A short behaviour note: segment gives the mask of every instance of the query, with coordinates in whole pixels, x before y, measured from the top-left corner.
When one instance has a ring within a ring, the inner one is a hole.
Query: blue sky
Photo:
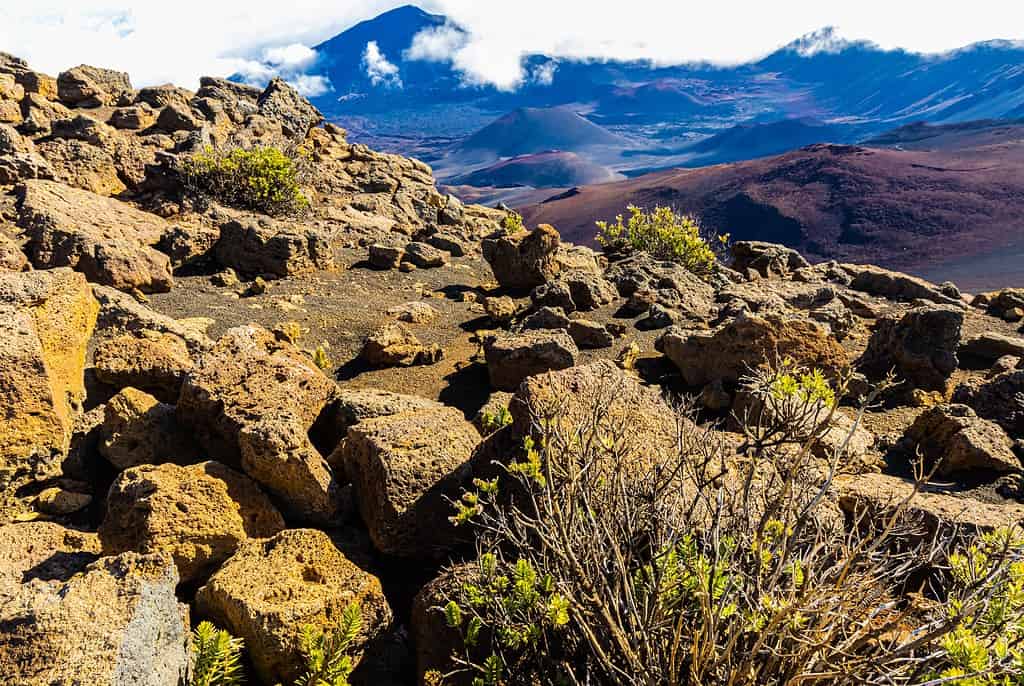
[[[1024,40],[1024,2],[1008,0],[974,0],[969,3],[910,0],[867,0],[848,2],[797,0],[752,1],[718,0],[631,0],[627,3],[598,0],[431,0],[418,4],[425,9],[448,15],[471,31],[472,41],[453,47],[452,59],[476,79],[510,87],[519,77],[519,59],[524,53],[541,52],[558,56],[649,59],[663,63],[702,60],[731,64],[757,58],[797,37],[824,26],[837,26],[841,36],[924,52],[940,52],[989,38]],[[295,77],[311,59],[308,47],[362,20],[404,3],[381,0],[186,0],[124,3],[112,0],[0,0],[0,48],[28,59],[36,68],[53,73],[82,62],[128,70],[137,86],[170,81],[193,88],[202,74],[224,75],[240,70],[264,70],[267,59]]]

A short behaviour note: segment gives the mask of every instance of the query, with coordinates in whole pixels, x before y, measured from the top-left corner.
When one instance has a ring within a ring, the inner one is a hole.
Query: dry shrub
[[[209,147],[181,160],[178,165],[179,174],[186,189],[193,193],[211,197],[226,204],[276,216],[298,214],[308,209],[309,201],[299,188],[307,160],[298,150],[284,150],[269,146],[248,148],[217,149]]]
[[[494,481],[479,481],[459,506],[458,520],[479,527],[479,558],[471,579],[452,592],[445,610],[448,624],[461,632],[466,648],[453,658],[457,667],[442,677],[450,683],[496,684],[756,685],[775,684],[1023,684],[1024,544],[1018,531],[996,531],[954,550],[951,536],[939,541],[905,516],[906,501],[885,518],[857,517],[844,522],[830,491],[842,453],[824,462],[809,453],[808,419],[825,428],[836,396],[815,374],[788,368],[767,373],[748,384],[774,412],[770,423],[748,417],[759,428],[734,442],[694,425],[684,407],[677,412],[675,450],[665,450],[639,436],[613,404],[624,394],[614,383],[573,402],[587,404],[567,422],[550,414],[534,417],[534,438],[526,440],[525,456]]]

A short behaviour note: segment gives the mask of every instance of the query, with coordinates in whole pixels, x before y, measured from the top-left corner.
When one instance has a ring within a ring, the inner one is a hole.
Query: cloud
[[[366,45],[363,55],[362,63],[372,84],[378,86],[401,88],[403,84],[399,75],[399,68],[389,61],[380,50],[377,41],[370,41]]]
[[[558,67],[558,62],[554,60],[550,60],[542,64],[536,66],[532,71],[530,80],[534,83],[541,85],[552,85],[555,73]]]
[[[589,0],[517,0],[513,2],[482,2],[478,0],[422,0],[423,9],[446,15],[467,33],[460,42],[452,26],[438,28],[417,37],[407,49],[417,59],[450,61],[470,83],[489,83],[508,89],[539,75],[523,73],[522,57],[542,53],[554,58],[641,59],[661,64],[703,60],[718,64],[733,64],[758,58],[796,38],[826,26],[839,26],[843,37],[924,52],[946,51],[981,39],[1024,39],[1024,4],[997,0],[973,0],[969,12],[954,3],[936,3],[932,0],[861,0],[857,3],[810,0],[777,0],[771,3],[728,0],[704,3],[632,0],[625,10],[622,4]],[[82,62],[128,71],[137,86],[171,82],[195,89],[200,75],[225,76],[236,72],[267,75],[252,64],[270,56],[270,68],[299,83],[310,68],[300,66],[317,44],[362,21],[404,4],[409,0],[287,0],[176,0],[170,3],[145,0],[0,0],[0,49],[19,55],[41,70],[54,74]],[[322,88],[327,84],[308,83],[303,87]]]
[[[293,43],[288,45],[265,48],[263,52],[263,61],[275,66],[288,68],[303,69],[310,67],[316,62],[318,55],[316,51],[309,47],[300,43]]]
[[[329,80],[326,76],[309,74],[305,72],[315,66],[319,58],[318,52],[300,43],[293,43],[288,45],[272,46],[264,49],[258,59],[239,60],[234,71],[244,82],[261,88],[272,78],[281,77],[293,86],[304,97],[317,97],[333,90]]]
[[[460,49],[464,47],[469,39],[466,33],[456,26],[447,23],[441,26],[424,29],[415,35],[410,46],[403,55],[406,60],[417,60],[433,62],[451,62]]]

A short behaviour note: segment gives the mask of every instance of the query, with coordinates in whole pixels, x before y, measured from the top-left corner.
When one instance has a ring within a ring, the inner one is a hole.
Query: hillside
[[[1024,218],[1018,204],[1024,188],[1024,147],[1020,127],[1006,127],[993,141],[991,132],[981,139],[964,140],[937,150],[901,150],[853,146],[815,145],[779,156],[732,164],[660,172],[621,182],[582,189],[523,209],[527,223],[553,223],[574,241],[592,242],[595,220],[613,217],[629,204],[676,206],[699,216],[710,230],[729,233],[736,238],[775,241],[795,247],[818,259],[865,261],[912,271],[926,269],[935,277],[944,266],[992,253],[1006,255],[1007,262],[1015,261],[1024,242]],[[1011,269],[958,274],[973,287],[993,285],[989,279],[1024,279],[1019,267]]]
[[[455,185],[462,184],[475,187],[492,187],[529,186],[535,188],[571,187],[579,185],[603,183],[622,178],[606,168],[587,160],[572,152],[551,151],[515,157],[451,180],[449,183]]]
[[[779,243],[737,240],[719,254],[699,249],[689,261],[649,240],[610,243],[604,253],[572,243],[549,224],[525,230],[509,212],[468,204],[440,190],[428,164],[358,144],[282,79],[258,89],[207,76],[196,93],[173,85],[137,88],[126,73],[81,64],[54,77],[0,52],[0,416],[0,683],[12,686],[307,686],[438,686],[442,684],[777,686],[828,679],[837,686],[916,683],[941,673],[1008,683],[1021,680],[1024,599],[1019,598],[1024,522],[1024,288],[972,294],[866,263],[816,263]],[[984,240],[1020,199],[1018,146],[1008,142],[951,153],[819,145],[767,160],[672,173],[574,191],[538,210],[609,216],[624,196],[665,203],[688,193],[760,236],[822,250],[883,251],[893,241],[917,252],[965,250],[964,221]]]
[[[456,148],[456,154],[474,156],[488,153],[501,157],[535,154],[551,150],[575,152],[598,146],[621,146],[626,143],[622,138],[588,120],[569,107],[552,108],[521,108],[501,117],[469,137]]]

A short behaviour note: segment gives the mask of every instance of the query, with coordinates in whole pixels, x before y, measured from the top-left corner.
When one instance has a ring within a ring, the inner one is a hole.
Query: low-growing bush
[[[484,435],[489,435],[509,425],[513,422],[513,418],[509,409],[504,405],[493,411],[483,410],[480,415],[480,425]]]
[[[1024,683],[1024,539],[1018,530],[998,530],[954,550],[953,537],[937,540],[905,513],[912,496],[883,517],[855,513],[845,522],[829,491],[842,453],[830,460],[812,456],[806,447],[813,433],[825,431],[838,394],[819,374],[786,366],[747,380],[749,390],[776,404],[771,441],[750,431],[741,455],[731,443],[691,422],[685,408],[676,417],[676,448],[657,455],[615,404],[624,392],[614,384],[572,400],[583,405],[568,423],[557,416],[535,416],[534,437],[526,439],[523,456],[499,480],[479,481],[457,506],[456,523],[478,527],[478,563],[468,579],[438,608],[465,643],[447,677],[481,686],[521,684],[618,684],[641,686],[848,684],[955,684],[965,686]]]
[[[660,259],[678,262],[696,274],[707,275],[713,270],[717,262],[717,251],[728,243],[728,236],[720,236],[710,240],[694,217],[678,213],[667,207],[657,207],[652,211],[646,211],[636,206],[628,206],[629,217],[617,216],[614,222],[597,221],[598,242],[607,249],[626,247],[635,250],[647,252]]]
[[[284,215],[298,213],[308,208],[309,202],[300,189],[300,178],[303,165],[301,156],[297,153],[290,154],[275,147],[236,148],[228,150],[218,150],[208,147],[201,151],[185,158],[179,164],[179,173],[186,188],[195,193],[206,195],[226,204],[274,215]]]
[[[244,682],[244,675],[241,663],[242,639],[232,637],[227,631],[217,629],[212,623],[205,621],[199,624],[193,632],[192,639],[193,664],[191,686],[236,686]]]
[[[349,651],[362,627],[361,608],[357,603],[351,603],[344,610],[338,627],[332,631],[324,631],[309,625],[303,627],[301,639],[301,650],[307,661],[307,671],[295,684],[295,686],[349,686],[349,679],[354,667]]]

